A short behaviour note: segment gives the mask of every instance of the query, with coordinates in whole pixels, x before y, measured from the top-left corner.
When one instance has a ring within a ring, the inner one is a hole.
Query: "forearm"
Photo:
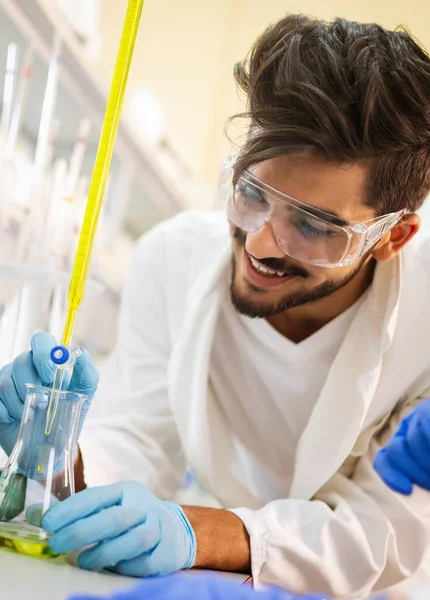
[[[185,506],[183,509],[195,533],[197,541],[197,552],[195,568],[208,569],[231,572],[251,573],[250,539],[243,523],[235,514],[225,510]],[[76,492],[80,492],[87,487],[84,480],[84,466],[82,456],[78,446],[78,452],[74,464],[75,486]]]
[[[251,574],[251,560],[249,536],[242,521],[234,514],[225,510],[184,506],[182,507],[194,530],[197,541],[197,552],[195,568]]]

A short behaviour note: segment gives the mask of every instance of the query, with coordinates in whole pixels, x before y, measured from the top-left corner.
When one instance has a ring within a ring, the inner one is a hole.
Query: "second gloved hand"
[[[395,491],[407,495],[411,494],[414,484],[430,491],[430,400],[426,400],[413,410],[411,414],[402,421],[397,431],[385,448],[380,451],[375,458],[374,467],[386,484]]]
[[[319,594],[302,595],[291,593],[279,588],[266,588],[262,591],[255,591],[250,585],[241,586],[237,580],[221,575],[195,573],[192,577],[179,574],[169,577],[148,579],[131,589],[115,593],[108,597],[81,595],[72,597],[68,600],[329,600]]]
[[[78,564],[81,568],[94,570],[104,568],[109,568],[123,575],[141,577],[169,574],[179,570],[191,568],[195,564],[196,552],[196,540],[194,532],[185,514],[179,505],[159,500],[142,485],[131,481],[87,489],[57,504],[46,513],[42,520],[42,527],[53,533],[50,539],[50,545],[53,551],[59,554],[65,553],[94,544],[96,545],[83,551],[78,558]]]

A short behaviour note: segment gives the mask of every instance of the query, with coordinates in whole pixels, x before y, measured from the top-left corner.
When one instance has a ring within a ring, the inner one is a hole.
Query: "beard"
[[[293,308],[317,301],[327,297],[347,286],[358,274],[368,259],[368,255],[364,256],[353,270],[343,277],[338,279],[328,277],[326,280],[312,288],[287,293],[282,297],[274,302],[264,301],[264,292],[258,288],[248,284],[253,291],[262,295],[262,300],[256,300],[240,292],[236,284],[237,267],[235,255],[233,253],[232,266],[232,276],[230,288],[231,299],[236,311],[245,316],[252,318],[265,318],[272,317]],[[275,258],[259,259],[259,262],[271,269],[278,270],[305,280],[310,277],[310,273],[303,268],[296,265],[285,265],[285,261]],[[233,234],[234,238],[245,251],[246,235],[240,229],[236,229]]]

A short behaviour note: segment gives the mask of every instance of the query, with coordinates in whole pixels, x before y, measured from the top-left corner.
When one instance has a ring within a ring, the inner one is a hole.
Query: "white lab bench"
[[[0,594],[1,600],[65,600],[75,594],[90,594],[107,595],[119,590],[124,590],[137,584],[138,579],[119,576],[105,571],[98,573],[81,570],[63,559],[39,559],[21,555],[5,549],[0,549],[0,579],[1,583]],[[248,578],[243,575],[229,573],[224,575],[236,580],[239,587]],[[188,571],[189,576],[193,576],[193,571]]]
[[[37,559],[1,549],[0,554],[0,575],[1,587],[0,596],[2,600],[65,600],[73,594],[81,593],[107,595],[119,590],[125,589],[137,583],[136,579],[123,577],[107,572],[98,573],[85,571],[67,563],[63,560],[55,560]]]

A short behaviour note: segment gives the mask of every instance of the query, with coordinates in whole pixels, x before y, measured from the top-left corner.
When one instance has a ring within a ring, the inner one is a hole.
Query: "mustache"
[[[258,258],[258,261],[265,266],[271,269],[278,271],[287,273],[289,275],[299,276],[303,278],[308,278],[310,274],[307,270],[295,264],[276,257],[269,257],[267,258]],[[244,247],[245,251],[246,233],[242,230],[236,227],[233,233],[233,238],[238,241],[240,245]]]

